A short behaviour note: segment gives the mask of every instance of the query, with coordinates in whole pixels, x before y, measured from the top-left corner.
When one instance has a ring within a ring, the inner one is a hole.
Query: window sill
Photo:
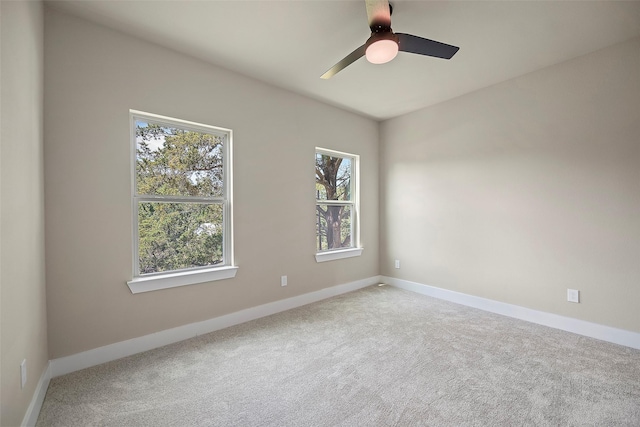
[[[178,272],[139,277],[127,282],[127,284],[133,294],[158,290],[226,279],[235,277],[238,267],[232,266],[220,267]]]
[[[340,259],[360,256],[363,252],[363,248],[351,248],[351,249],[322,252],[316,253],[315,257],[317,263]]]

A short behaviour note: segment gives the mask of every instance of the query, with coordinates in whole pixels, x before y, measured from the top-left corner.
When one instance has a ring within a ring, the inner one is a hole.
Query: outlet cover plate
[[[567,289],[567,301],[575,303],[579,303],[579,290],[571,289]]]
[[[20,366],[21,378],[21,388],[24,388],[26,384],[27,380],[27,372],[26,359],[25,359],[21,362]]]

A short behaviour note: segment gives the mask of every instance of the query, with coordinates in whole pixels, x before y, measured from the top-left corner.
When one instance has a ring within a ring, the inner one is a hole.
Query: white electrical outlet
[[[567,289],[567,301],[575,303],[579,303],[579,290],[569,289]]]
[[[287,286],[287,277],[288,276],[285,275],[281,276],[281,286]]]
[[[396,269],[400,269],[400,260],[395,260],[395,267]]]
[[[24,388],[26,384],[27,380],[27,372],[26,359],[25,359],[21,362],[20,366],[21,378],[21,388]]]

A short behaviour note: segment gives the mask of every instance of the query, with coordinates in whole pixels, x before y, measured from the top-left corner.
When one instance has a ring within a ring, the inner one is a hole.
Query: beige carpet
[[[640,351],[496,315],[387,286],[376,286],[71,374],[52,379],[37,426],[456,426],[512,426],[529,425],[552,426],[640,426]]]

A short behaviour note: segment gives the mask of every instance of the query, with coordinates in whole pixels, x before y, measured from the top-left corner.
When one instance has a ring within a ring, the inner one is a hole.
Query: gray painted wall
[[[11,2],[1,1],[0,6],[1,26],[1,151],[0,171],[1,205],[0,223],[1,345],[0,349],[1,369],[1,395],[0,426],[14,426],[21,424],[38,382],[48,363],[45,288],[44,229],[43,138],[42,134],[43,56],[42,4],[38,2]],[[27,384],[21,389],[20,364],[25,358],[27,362]]]
[[[637,332],[640,328],[640,205],[640,39],[635,39],[414,113],[384,122],[381,126],[381,274]],[[567,287],[582,291],[580,305],[566,302]],[[394,269],[393,259],[401,259],[401,270]]]

